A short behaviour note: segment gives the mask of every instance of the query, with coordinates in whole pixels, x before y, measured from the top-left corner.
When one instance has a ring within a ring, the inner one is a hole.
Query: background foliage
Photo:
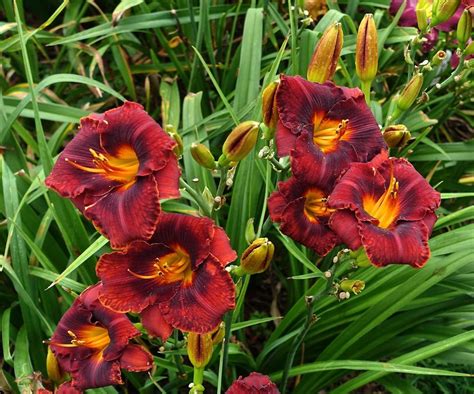
[[[72,136],[81,116],[119,105],[124,99],[141,102],[155,119],[180,133],[185,145],[182,163],[185,179],[204,195],[215,194],[220,174],[212,175],[193,161],[188,148],[196,140],[206,143],[217,158],[226,134],[242,119],[261,120],[260,100],[262,89],[280,73],[305,75],[310,56],[322,31],[334,21],[341,21],[345,34],[342,60],[334,82],[347,86],[356,86],[354,56],[357,27],[365,12],[373,12],[378,27],[380,54],[379,72],[373,87],[372,109],[379,123],[383,124],[395,93],[401,89],[413,69],[403,51],[417,33],[415,28],[400,28],[388,13],[389,0],[328,2],[328,10],[316,23],[304,24],[305,16],[285,2],[204,0],[198,1],[125,0],[121,1],[22,1],[0,0],[0,141],[1,149],[0,240],[4,250],[0,263],[0,301],[2,352],[0,390],[18,392],[34,391],[39,380],[48,381],[45,368],[46,346],[41,342],[50,336],[59,319],[79,292],[96,281],[94,269],[98,256],[109,249],[107,243],[69,203],[44,187],[43,181],[59,151]],[[304,393],[330,389],[339,394],[365,387],[393,392],[473,392],[473,382],[462,374],[474,372],[474,261],[474,207],[469,204],[474,193],[468,178],[474,173],[472,82],[466,74],[408,113],[404,121],[415,138],[407,148],[391,155],[406,156],[442,193],[443,200],[431,245],[433,259],[421,270],[398,266],[381,269],[370,267],[352,272],[349,266],[338,267],[339,273],[367,281],[365,292],[342,302],[333,297],[320,297],[314,306],[318,321],[312,325],[290,371],[292,391]],[[223,389],[238,376],[256,370],[269,375],[278,383],[290,347],[308,315],[304,295],[316,295],[327,285],[322,273],[329,267],[336,252],[321,260],[280,233],[268,220],[265,200],[283,174],[274,170],[270,161],[257,157],[263,142],[238,167],[226,203],[216,216],[240,254],[247,245],[244,228],[252,217],[258,232],[276,243],[276,258],[269,273],[243,278],[233,322],[227,367],[222,372],[223,354],[218,347],[204,376],[209,393]],[[125,387],[98,389],[90,392],[186,392],[191,372],[181,335],[176,335],[163,346],[156,340],[148,341],[157,366],[151,375],[128,375]],[[164,202],[167,211],[194,213],[197,207],[193,196],[185,192],[182,199]],[[425,78],[425,88],[450,76],[449,61]],[[417,63],[429,58],[438,49],[456,49],[444,32],[430,56],[418,54]]]

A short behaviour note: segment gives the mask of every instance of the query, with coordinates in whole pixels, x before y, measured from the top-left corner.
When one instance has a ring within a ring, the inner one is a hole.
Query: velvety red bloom
[[[150,238],[155,229],[160,211],[159,199],[179,197],[179,180],[180,172],[173,149],[176,144],[144,110],[138,103],[126,102],[123,106],[107,111],[103,114],[95,114],[81,119],[81,125],[78,133],[60,155],[51,173],[44,182],[64,197],[70,198],[82,213],[94,223],[95,227],[110,240],[113,247],[122,247],[133,240]]]
[[[173,328],[200,333],[209,332],[219,324],[224,313],[235,307],[235,293],[233,281],[224,267],[236,258],[236,253],[232,250],[228,238],[223,229],[215,225],[211,219],[177,214],[162,214],[154,235],[148,242],[136,241],[132,243],[123,251],[103,255],[98,262],[96,272],[104,284],[99,296],[102,303],[111,309],[122,312],[141,312],[144,325],[152,335],[166,339]]]
[[[329,223],[331,227],[351,250],[356,250],[363,246],[370,261],[377,266],[384,266],[390,264],[409,264],[415,267],[422,267],[430,257],[428,240],[437,217],[434,212],[440,205],[440,196],[406,159],[389,158],[387,152],[383,152],[368,163],[353,163],[350,168],[342,177],[330,195],[328,205],[339,210],[331,216]]]
[[[271,381],[269,377],[253,371],[250,375],[245,378],[240,377],[235,381],[232,384],[226,392],[226,394],[278,394],[280,393],[276,385]]]
[[[363,93],[358,89],[339,88],[330,82],[320,84],[307,81],[300,77],[289,77],[283,75],[276,94],[277,105],[279,117],[276,134],[276,143],[279,156],[287,156],[296,145],[296,140],[301,136],[305,135],[309,136],[309,140],[327,160],[327,164],[332,171],[333,177],[337,177],[352,162],[363,162],[369,160],[386,147],[379,127],[369,108],[366,104]]]
[[[293,175],[288,180],[278,183],[278,190],[269,197],[268,204],[271,220],[280,223],[280,230],[296,241],[312,249],[320,255],[324,256],[339,242],[338,236],[328,227],[328,220],[335,210],[327,208],[327,198],[333,188],[334,180],[331,169],[327,164],[327,159],[314,144],[310,143],[308,135],[302,135],[296,143],[296,149],[291,152]],[[320,157],[316,161],[314,157]]]
[[[123,383],[121,376],[121,368],[130,371],[145,371],[151,368],[153,359],[150,353],[141,346],[133,344],[129,344],[129,340],[140,335],[140,333],[129,320],[126,315],[112,311],[106,308],[99,302],[98,297],[101,285],[99,284],[85,290],[61,319],[50,341],[50,346],[63,370],[70,373],[72,377],[71,387],[81,390]]]

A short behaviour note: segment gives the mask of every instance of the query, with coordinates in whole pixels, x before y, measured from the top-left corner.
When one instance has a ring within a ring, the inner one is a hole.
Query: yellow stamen
[[[71,339],[70,343],[52,343],[53,345],[61,347],[80,347],[82,346],[102,351],[109,345],[110,341],[108,330],[104,327],[92,325],[87,325],[84,329],[79,330],[75,333],[69,330],[67,332]]]
[[[339,140],[343,139],[345,133],[347,129],[348,119],[344,119],[340,121],[334,120],[325,120],[321,114],[317,113],[313,119],[313,143],[319,147],[324,153],[332,152],[336,150]]]
[[[390,178],[389,186],[382,195],[377,198],[374,196],[368,196],[363,198],[363,206],[365,211],[379,221],[378,226],[385,229],[391,226],[393,222],[397,219],[400,209],[398,199],[398,195],[399,183],[394,176],[393,177],[393,171]]]
[[[138,158],[133,148],[128,145],[122,145],[117,151],[116,157],[110,154],[98,152],[93,149],[88,149],[93,159],[92,161],[95,167],[87,167],[70,160],[67,157],[65,160],[75,167],[86,172],[99,174],[110,180],[118,182],[122,184],[121,188],[126,189],[133,185],[136,179],[139,167],[139,163]]]
[[[318,222],[318,217],[328,217],[334,210],[327,207],[327,196],[320,190],[316,188],[310,188],[305,194],[304,213],[307,219],[311,222]]]

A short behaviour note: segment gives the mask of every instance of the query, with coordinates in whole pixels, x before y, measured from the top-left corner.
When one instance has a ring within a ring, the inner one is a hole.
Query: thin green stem
[[[291,39],[291,50],[292,72],[293,75],[297,75],[299,70],[298,70],[297,47],[297,28],[295,18],[296,11],[296,7],[293,1],[289,0],[289,11]]]
[[[260,218],[257,233],[255,237],[260,238],[266,214],[267,205],[267,201],[269,193],[269,187],[271,180],[271,166],[269,162],[267,161],[266,165],[265,184],[265,193],[264,198],[263,205]]]
[[[222,382],[225,378],[224,373],[227,369],[228,355],[231,332],[233,312],[232,310],[226,313],[224,318],[225,328],[225,333],[222,350],[221,351],[221,357],[219,367],[217,394],[220,394],[222,389]]]
[[[191,196],[195,201],[202,211],[206,216],[211,217],[212,215],[211,211],[208,205],[202,196],[196,191],[186,182],[181,178],[180,179],[180,187],[184,188]]]
[[[193,384],[189,392],[189,394],[196,394],[203,393],[205,389],[204,388],[203,384],[204,376],[204,368],[197,368],[195,367],[194,369]]]
[[[361,89],[364,94],[367,105],[370,106],[371,98],[371,81],[361,81]]]

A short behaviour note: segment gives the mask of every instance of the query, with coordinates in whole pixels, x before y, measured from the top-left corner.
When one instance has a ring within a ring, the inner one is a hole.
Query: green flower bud
[[[307,72],[307,79],[312,82],[322,83],[333,78],[341,52],[343,43],[343,33],[341,23],[334,23],[325,30],[315,49],[309,64]]]
[[[241,257],[241,265],[237,269],[237,274],[255,274],[263,272],[268,268],[273,257],[274,251],[274,247],[273,243],[266,238],[258,238],[244,251]]]
[[[418,8],[417,6],[416,11],[416,15],[418,27],[421,32],[425,32],[427,30],[428,26],[428,19],[427,10],[424,8]]]
[[[465,48],[464,53],[467,56],[473,54],[474,54],[474,41],[473,41]]]
[[[178,158],[182,156],[183,152],[183,143],[182,139],[176,130],[176,129],[173,125],[169,124],[167,126],[166,124],[164,129],[176,143],[176,145],[173,149],[173,150],[175,154]]]
[[[249,218],[249,219],[247,222],[245,230],[245,237],[246,241],[250,244],[251,243],[255,240],[256,236],[254,226],[254,218]]]
[[[256,143],[258,135],[259,123],[254,121],[245,121],[234,128],[225,141],[223,147],[223,152],[224,158],[218,160],[221,163],[226,160],[229,162],[238,162],[247,156],[254,147]]]
[[[187,351],[189,359],[192,364],[195,368],[204,368],[209,362],[212,356],[213,350],[213,343],[211,333],[200,334],[192,332],[189,332],[187,339]]]
[[[383,132],[383,136],[385,141],[390,148],[394,148],[398,147],[399,148],[404,147],[411,138],[411,134],[405,125],[401,124],[396,125],[391,125],[385,128]]]
[[[208,148],[204,144],[198,143],[193,143],[191,146],[190,151],[193,158],[198,164],[205,168],[212,170],[216,168],[215,160],[212,154]]]
[[[438,25],[446,21],[452,17],[456,11],[459,6],[461,0],[434,0],[432,10],[432,17],[430,25],[433,27]]]
[[[274,81],[269,84],[264,90],[262,94],[262,107],[263,121],[266,126],[270,129],[275,129],[278,121],[278,114],[276,102],[276,93],[279,83],[278,81]]]
[[[356,48],[356,72],[360,80],[364,82],[370,82],[375,78],[378,67],[378,42],[377,31],[372,14],[366,14],[361,22],[358,30]]]
[[[66,375],[64,371],[60,367],[56,357],[49,346],[48,347],[46,362],[47,372],[48,376],[53,382],[58,384],[62,382],[66,377]]]
[[[361,280],[352,280],[344,279],[339,285],[341,290],[349,292],[351,292],[354,294],[360,294],[365,287],[365,282]]]
[[[398,110],[405,111],[410,108],[418,96],[420,92],[421,88],[423,84],[423,75],[420,73],[416,73],[407,84],[401,93],[397,103]]]
[[[442,50],[439,50],[433,57],[431,61],[431,63],[433,66],[437,66],[441,64],[446,58],[446,52]]]
[[[459,46],[462,50],[464,48],[468,40],[470,39],[472,31],[472,18],[470,13],[468,9],[465,9],[462,14],[458,22],[456,35],[459,42]]]

